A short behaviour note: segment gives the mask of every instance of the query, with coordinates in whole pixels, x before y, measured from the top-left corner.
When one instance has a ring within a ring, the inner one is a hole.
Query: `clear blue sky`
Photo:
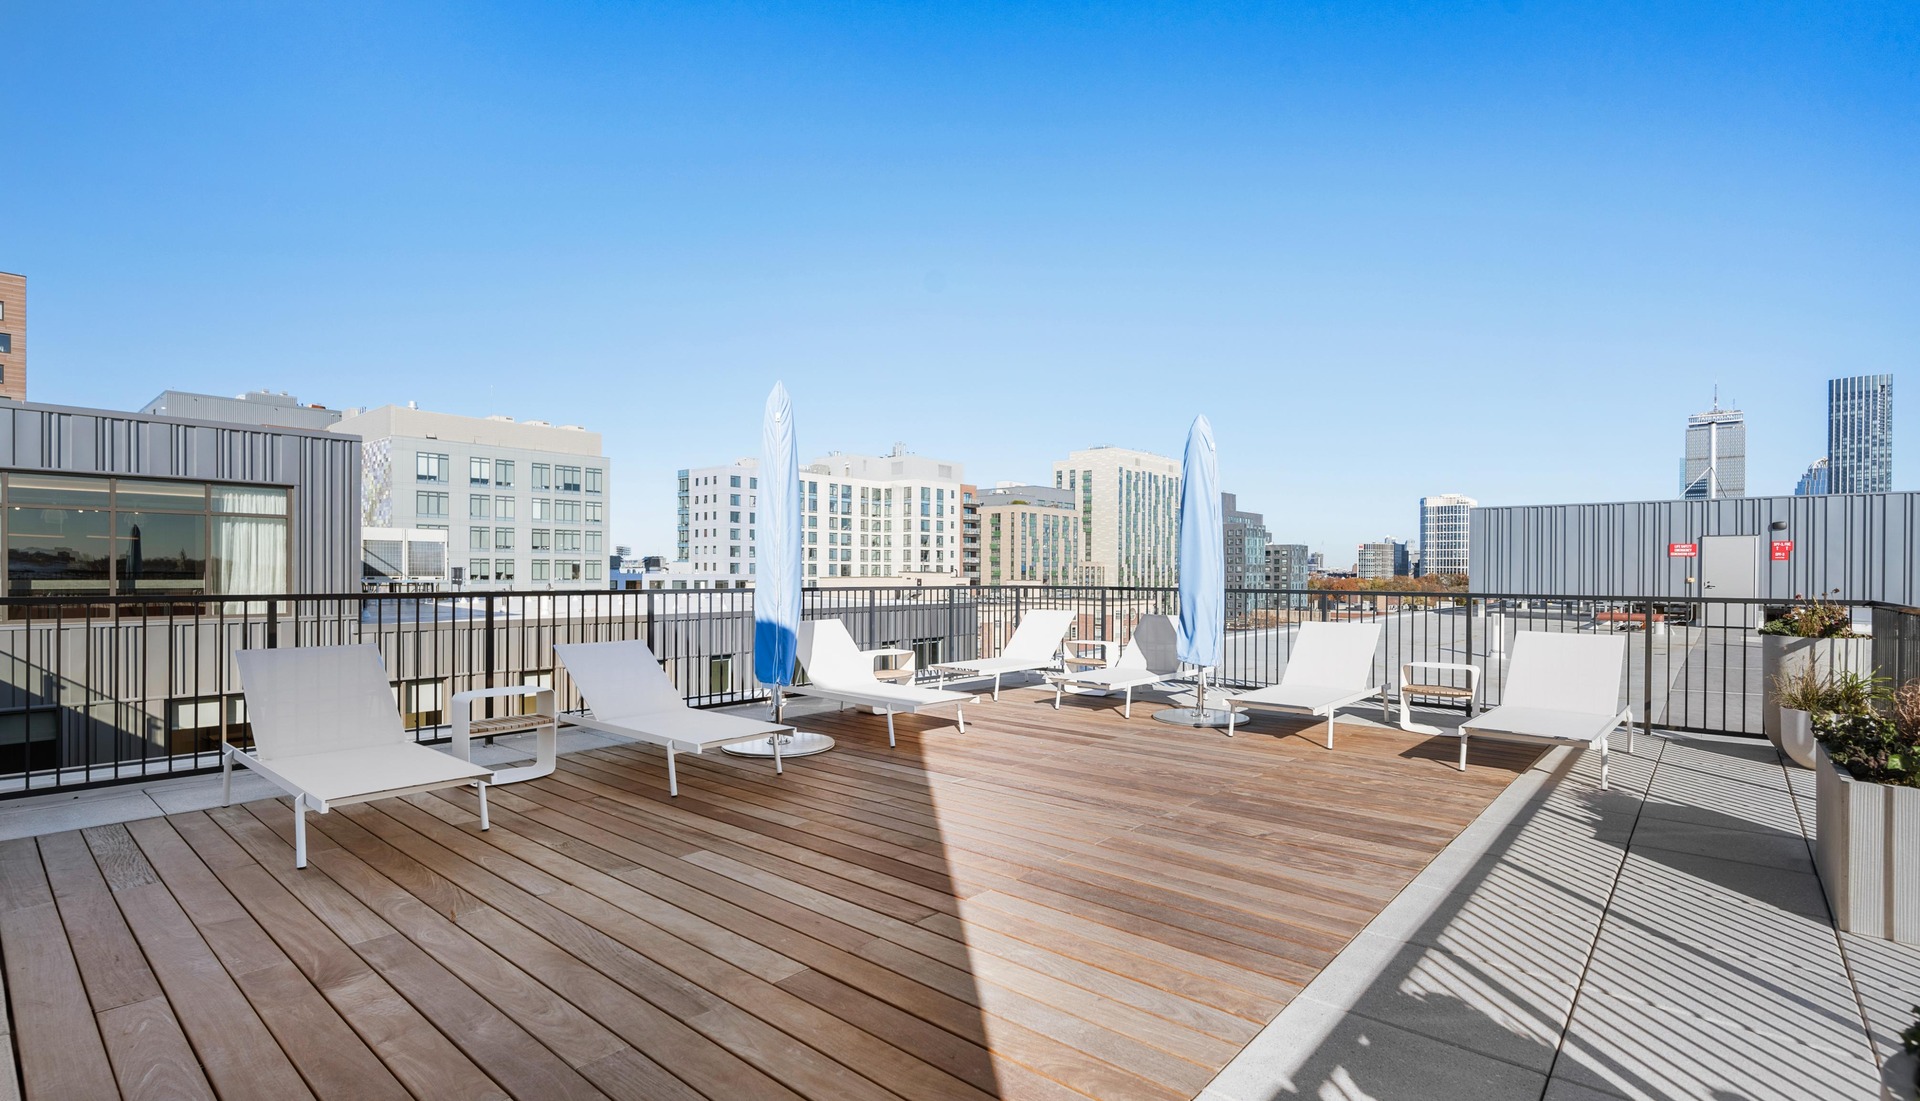
[[[1108,5],[7,4],[0,81],[0,267],[30,276],[34,398],[131,409],[165,387],[227,393],[264,386],[335,406],[418,400],[422,407],[583,423],[604,433],[615,470],[614,536],[647,551],[671,548],[673,470],[754,452],[764,392],[779,377],[794,391],[802,451],[912,449],[963,461],[975,481],[1043,479],[1069,448],[1107,442],[1177,454],[1194,411],[1214,420],[1224,481],[1284,539],[1306,541],[1343,563],[1362,537],[1414,534],[1417,497],[1450,490],[1502,504],[1673,496],[1685,414],[1706,406],[1715,381],[1750,414],[1750,492],[1783,492],[1824,446],[1823,379],[1841,373],[1896,373],[1896,487],[1919,486],[1920,343],[1920,5],[1257,4],[1242,8]]]

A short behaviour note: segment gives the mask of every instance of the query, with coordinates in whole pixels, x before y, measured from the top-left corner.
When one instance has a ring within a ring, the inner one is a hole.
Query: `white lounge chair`
[[[865,706],[887,717],[889,745],[896,745],[894,714],[913,714],[933,706],[955,705],[958,730],[965,732],[963,705],[977,702],[977,695],[884,682],[874,676],[872,657],[860,651],[840,619],[804,620],[798,627],[798,657],[809,681],[787,689],[793,694],[826,699],[846,705]]]
[[[235,760],[260,773],[294,797],[296,869],[307,867],[305,811],[325,813],[337,806],[470,784],[478,790],[481,830],[489,829],[486,792],[491,770],[417,744],[406,732],[376,646],[369,645],[244,650],[235,653],[254,741],[252,754],[222,742],[222,805],[231,802],[231,775]]]
[[[1326,746],[1333,748],[1334,714],[1338,709],[1377,695],[1381,702],[1383,722],[1388,714],[1386,687],[1373,674],[1374,659],[1383,630],[1379,624],[1309,622],[1301,624],[1279,684],[1242,693],[1222,695],[1221,702],[1232,711],[1240,707],[1267,709],[1327,718]],[[1226,732],[1231,736],[1235,727],[1231,718]]]
[[[1514,637],[1500,705],[1466,721],[1460,728],[1459,769],[1465,770],[1469,734],[1507,739],[1596,746],[1601,756],[1601,789],[1608,788],[1608,737],[1624,721],[1629,731],[1628,753],[1633,752],[1634,724],[1630,708],[1621,706],[1621,683],[1627,655],[1627,640],[1624,636],[1520,631]]]
[[[591,709],[591,716],[562,715],[560,723],[661,746],[665,749],[670,795],[677,796],[676,753],[701,751],[791,732],[791,727],[739,716],[689,708],[647,645],[638,639],[595,643],[557,644],[553,650]],[[776,772],[784,772],[776,737],[774,759]]]
[[[1159,685],[1179,677],[1182,665],[1177,655],[1177,628],[1173,616],[1149,615],[1140,619],[1120,656],[1112,665],[1058,674],[1048,678],[1056,689],[1055,709],[1059,709],[1065,690],[1070,687],[1095,691],[1124,692],[1123,717],[1130,718],[1132,696],[1135,690]]]
[[[1002,677],[1009,673],[1041,671],[1056,668],[1059,663],[1058,655],[1075,616],[1071,610],[1035,610],[1025,614],[998,657],[935,664],[932,668],[941,672],[970,678],[991,676],[993,680],[993,699],[998,701]]]

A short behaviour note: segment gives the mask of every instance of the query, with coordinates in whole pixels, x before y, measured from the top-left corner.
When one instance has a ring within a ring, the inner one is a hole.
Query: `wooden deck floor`
[[[290,810],[274,801],[0,844],[0,931],[10,1022],[27,1096],[94,1098],[715,1098],[1190,1098],[1536,754],[1477,742],[1467,775],[1450,768],[1456,743],[1346,726],[1333,752],[1269,715],[1233,739],[1153,723],[1147,703],[1127,722],[1104,701],[1070,699],[1059,713],[1032,690],[974,708],[964,735],[942,717],[901,718],[899,748],[888,749],[881,720],[848,710],[804,722],[842,740],[836,752],[791,762],[783,778],[762,762],[682,756],[680,798],[668,799],[658,751],[623,747],[564,758],[556,776],[494,792],[491,832],[479,834],[470,793],[386,801],[310,818],[311,868],[292,870]]]

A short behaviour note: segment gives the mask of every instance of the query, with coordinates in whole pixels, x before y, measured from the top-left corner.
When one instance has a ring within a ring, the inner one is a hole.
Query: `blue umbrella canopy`
[[[1179,536],[1179,634],[1177,654],[1181,661],[1200,667],[1219,666],[1224,646],[1225,582],[1223,516],[1218,482],[1217,451],[1210,423],[1203,414],[1192,423],[1183,457]]]
[[[757,510],[754,655],[756,679],[768,685],[792,685],[797,655],[797,633],[802,607],[800,506],[796,441],[790,397],[782,384],[777,382],[767,398],[763,426],[763,447],[759,478]]]

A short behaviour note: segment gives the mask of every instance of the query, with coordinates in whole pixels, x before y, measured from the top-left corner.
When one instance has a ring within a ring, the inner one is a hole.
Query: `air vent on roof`
[[[514,423],[514,418],[510,416],[497,414],[487,416],[485,419],[489,421],[507,423]]]

